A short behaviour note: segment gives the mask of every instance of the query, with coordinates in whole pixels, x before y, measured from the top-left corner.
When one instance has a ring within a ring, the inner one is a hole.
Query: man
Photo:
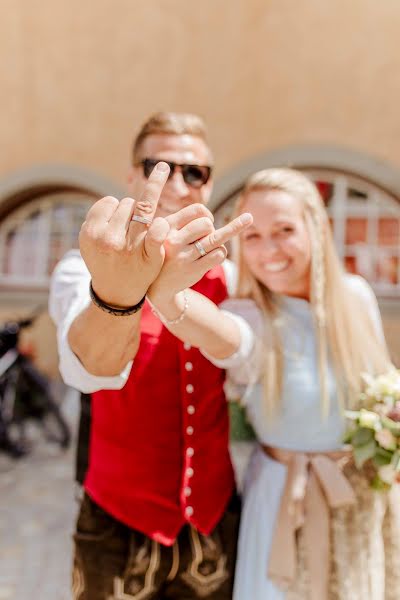
[[[134,143],[132,165],[129,175],[129,199],[102,198],[90,210],[80,233],[80,252],[72,251],[58,264],[52,279],[49,308],[57,327],[61,371],[66,382],[91,396],[92,416],[88,470],[85,479],[85,494],[77,521],[73,586],[75,600],[173,599],[203,598],[223,600],[231,598],[239,515],[239,507],[228,448],[228,418],[223,389],[224,373],[210,364],[198,351],[173,337],[143,298],[161,270],[165,252],[179,251],[179,246],[191,242],[200,254],[195,267],[205,277],[194,287],[217,303],[225,299],[232,280],[229,263],[219,266],[226,255],[222,243],[244,227],[237,221],[215,233],[211,214],[206,207],[212,188],[212,157],[201,118],[191,115],[159,112],[143,125]],[[168,319],[184,319],[185,305],[177,315],[168,315]]]

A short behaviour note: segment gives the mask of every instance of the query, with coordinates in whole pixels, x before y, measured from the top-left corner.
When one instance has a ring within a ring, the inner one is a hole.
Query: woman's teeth
[[[289,262],[290,261],[287,260],[283,261],[271,263],[268,263],[264,265],[264,269],[269,272],[279,272],[283,270],[288,266]]]

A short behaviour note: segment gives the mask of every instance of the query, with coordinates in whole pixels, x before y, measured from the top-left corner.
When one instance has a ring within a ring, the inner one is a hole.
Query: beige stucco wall
[[[216,157],[218,176],[251,157],[288,145],[317,144],[350,147],[400,168],[400,2],[396,0],[217,0],[150,0],[0,0],[0,82],[1,96],[0,127],[0,184],[12,172],[52,163],[88,169],[116,184],[124,182],[128,162],[131,136],[143,118],[158,109],[185,110],[200,113],[207,120]],[[56,359],[53,345],[41,341],[42,368],[52,373]],[[41,323],[44,339],[55,339],[48,321]]]
[[[66,163],[89,168],[117,181],[124,180],[131,133],[149,112],[162,108],[199,112],[207,119],[220,173],[242,160],[269,149],[293,143],[330,143],[350,146],[400,166],[400,53],[399,43],[400,3],[396,0],[336,0],[332,2],[317,0],[210,0],[154,0],[150,3],[139,0],[1,0],[0,41],[0,88],[2,92],[0,163],[0,176],[35,163]]]

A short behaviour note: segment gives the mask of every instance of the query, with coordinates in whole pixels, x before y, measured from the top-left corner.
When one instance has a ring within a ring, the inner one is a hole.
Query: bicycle
[[[28,357],[19,352],[19,337],[22,330],[32,325],[38,315],[27,318],[6,323],[0,330],[0,450],[14,458],[20,458],[28,453],[31,447],[26,433],[27,425],[30,421],[36,422],[40,427],[48,441],[58,444],[64,450],[69,447],[71,439],[70,429],[51,393],[50,384],[46,377],[39,372]]]

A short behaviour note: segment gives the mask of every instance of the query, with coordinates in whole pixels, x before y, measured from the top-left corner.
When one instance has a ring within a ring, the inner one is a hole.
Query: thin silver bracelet
[[[181,314],[177,318],[172,320],[168,320],[151,302],[147,299],[151,307],[152,311],[165,326],[173,326],[178,324],[185,318],[189,305],[189,301],[186,288],[183,292],[184,304]]]

